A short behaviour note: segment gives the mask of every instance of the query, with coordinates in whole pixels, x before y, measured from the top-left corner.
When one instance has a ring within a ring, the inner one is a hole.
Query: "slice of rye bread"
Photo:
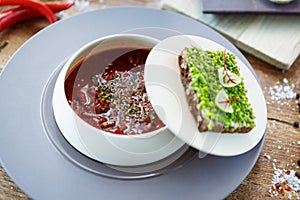
[[[178,55],[178,62],[180,70],[181,81],[184,88],[186,99],[189,106],[190,111],[192,114],[198,126],[198,130],[201,132],[206,132],[211,121],[210,119],[204,119],[203,115],[201,110],[197,108],[197,106],[200,102],[200,98],[197,98],[196,93],[191,87],[192,78],[190,72],[188,64],[186,57],[186,55],[188,48],[184,48],[186,49],[183,49],[180,55]],[[220,133],[229,133],[233,134],[242,133],[247,133],[251,131],[252,127],[247,126],[237,127],[239,128],[229,127],[226,130],[221,122],[214,122],[213,130],[208,130],[210,131]]]

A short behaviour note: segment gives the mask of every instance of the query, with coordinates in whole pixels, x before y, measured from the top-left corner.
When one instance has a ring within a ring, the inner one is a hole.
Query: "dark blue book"
[[[202,0],[202,4],[203,12],[206,13],[251,13],[256,14],[254,13],[273,14],[279,13],[284,14],[300,14],[300,2],[299,0],[295,0],[291,2],[286,4],[282,4],[274,3],[268,0]]]

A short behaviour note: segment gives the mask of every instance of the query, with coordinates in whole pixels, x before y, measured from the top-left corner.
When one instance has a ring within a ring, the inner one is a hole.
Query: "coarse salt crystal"
[[[293,170],[288,170],[274,169],[274,174],[272,180],[272,185],[270,189],[272,194],[275,196],[276,196],[282,191],[280,190],[286,187],[281,187],[283,185],[284,186],[286,185],[287,186],[290,188],[290,192],[288,193],[286,197],[290,199],[293,196],[295,196],[297,200],[300,197],[298,192],[300,191],[300,179],[296,176],[296,172]],[[279,188],[275,186],[278,184],[282,185],[280,186]],[[272,192],[272,188],[276,190],[274,190]]]
[[[89,8],[90,2],[87,0],[76,0],[75,3],[75,7],[78,11],[82,11]]]
[[[280,83],[278,80],[274,86],[269,88],[269,94],[271,94],[271,100],[274,100],[278,102],[276,103],[282,103],[278,100],[283,100],[295,98],[296,97],[296,93],[292,90],[295,88],[295,84],[288,85],[289,81],[285,78],[283,80],[283,84],[285,85],[280,85]]]
[[[280,146],[277,147],[279,150],[283,148]]]
[[[297,144],[300,145],[300,141],[297,141]]]
[[[283,90],[284,92],[288,92],[291,88],[290,86],[284,86]]]

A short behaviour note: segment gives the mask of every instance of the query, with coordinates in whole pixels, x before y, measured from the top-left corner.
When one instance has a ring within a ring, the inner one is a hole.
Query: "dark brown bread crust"
[[[208,131],[208,125],[210,122],[210,120],[206,119],[203,120],[202,114],[200,110],[198,109],[197,108],[197,104],[201,103],[200,102],[199,98],[194,98],[195,94],[194,89],[193,91],[190,87],[191,82],[191,78],[189,75],[189,69],[186,61],[184,57],[185,53],[188,49],[184,49],[178,57],[178,62],[180,70],[180,74],[182,85],[183,85],[186,97],[189,107],[190,111],[192,114],[198,126],[198,131],[203,132]],[[222,124],[218,123],[214,125],[214,127],[213,132],[226,133],[246,133],[252,130],[252,128],[250,127],[242,127],[237,129],[231,128],[228,132],[228,129],[226,132]]]

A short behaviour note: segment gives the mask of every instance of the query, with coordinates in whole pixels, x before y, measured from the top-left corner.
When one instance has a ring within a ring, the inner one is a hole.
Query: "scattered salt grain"
[[[55,14],[59,17],[59,19],[63,20],[61,19],[65,19],[71,16],[71,15],[64,11],[62,11]]]
[[[294,92],[295,86],[295,84],[293,84],[289,85],[289,82],[285,77],[282,82],[284,82],[281,84],[278,80],[275,85],[269,88],[269,92],[271,95],[271,100],[274,101],[280,102],[280,100],[292,99],[296,97],[296,93]]]
[[[75,7],[78,11],[82,11],[88,8],[90,4],[91,3],[87,0],[76,0],[75,3]]]
[[[279,140],[276,141],[278,142],[274,142],[273,148],[280,149],[278,150],[286,151],[288,156],[290,157],[289,162],[284,164],[286,168],[280,169],[276,166],[278,165],[282,165],[283,163],[275,158],[273,158],[272,159],[273,175],[271,188],[270,186],[268,193],[265,195],[268,197],[282,197],[285,199],[291,199],[300,200],[300,171],[298,171],[300,167],[300,160],[297,155],[293,154],[290,154],[291,150],[287,147],[285,145],[289,146],[300,145],[300,140],[298,141],[291,141],[290,143],[286,144],[283,145],[283,141]],[[273,154],[269,155],[266,153],[264,153],[264,157],[271,161],[271,156],[273,157]],[[298,159],[297,161],[293,160],[296,156]]]
[[[286,197],[290,199],[294,196],[297,200],[298,199],[300,198],[299,194],[300,188],[300,179],[296,176],[296,172],[293,170],[284,170],[276,168],[276,165],[274,168],[274,174],[272,180],[272,186],[270,192],[272,195],[277,196],[280,194],[284,196],[287,191],[287,195]]]
[[[284,77],[283,82],[286,84],[288,84],[288,80],[285,78]]]

